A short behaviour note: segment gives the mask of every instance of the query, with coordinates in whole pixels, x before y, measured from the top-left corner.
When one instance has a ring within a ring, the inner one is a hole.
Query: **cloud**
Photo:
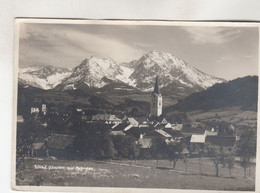
[[[192,41],[192,43],[197,44],[203,45],[204,44],[215,44],[219,45],[233,40],[239,37],[240,33],[240,30],[236,28],[232,28],[214,27],[182,27],[189,35]]]
[[[69,67],[77,65],[84,59],[93,55],[100,57],[111,58],[118,62],[126,61],[130,61],[134,58],[139,57],[145,52],[142,48],[143,45],[139,45],[135,44],[131,45],[110,36],[102,36],[98,34],[88,33],[86,31],[78,30],[72,26],[57,25],[53,26],[44,24],[27,25],[21,25],[20,38],[20,61],[21,65],[28,65],[41,64],[61,65]]]

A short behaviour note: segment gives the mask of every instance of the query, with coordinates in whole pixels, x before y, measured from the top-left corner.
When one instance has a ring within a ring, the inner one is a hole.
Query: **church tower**
[[[162,113],[162,96],[159,89],[159,82],[158,77],[157,75],[155,83],[154,90],[151,96],[150,112],[150,116],[153,117],[159,117]]]

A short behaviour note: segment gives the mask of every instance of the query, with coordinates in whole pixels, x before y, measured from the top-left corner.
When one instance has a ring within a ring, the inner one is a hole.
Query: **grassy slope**
[[[245,180],[243,177],[243,169],[236,164],[232,172],[233,177],[229,177],[229,169],[220,167],[220,177],[215,177],[214,165],[208,159],[204,158],[203,163],[203,175],[199,175],[198,166],[198,159],[192,158],[194,159],[189,159],[187,171],[188,175],[186,175],[184,162],[177,162],[176,170],[171,170],[171,162],[164,160],[159,161],[159,167],[156,169],[156,161],[152,160],[144,161],[145,160],[131,161],[127,160],[119,162],[112,162],[80,161],[50,160],[43,160],[29,159],[25,160],[25,168],[22,177],[18,178],[17,182],[21,185],[35,184],[38,180],[39,185],[50,186],[80,186],[113,187],[125,187],[148,188],[160,188],[183,189],[200,189],[223,190],[253,190],[255,181],[255,166],[252,166],[250,173]],[[60,166],[64,168],[60,169],[35,169],[35,165],[45,166],[48,168],[50,166]]]

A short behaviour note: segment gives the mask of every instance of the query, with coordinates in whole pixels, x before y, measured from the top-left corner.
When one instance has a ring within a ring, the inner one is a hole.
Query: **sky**
[[[250,75],[258,75],[258,51],[259,33],[257,27],[231,27],[197,26],[173,26],[151,25],[107,25],[85,24],[62,24],[30,23],[20,23],[19,46],[19,67],[35,65],[49,65],[72,68],[80,64],[83,59],[95,56],[105,58],[110,58],[119,63],[124,62],[128,62],[139,59],[142,55],[153,50],[170,53],[185,61],[190,65],[202,71],[211,75],[229,80]]]

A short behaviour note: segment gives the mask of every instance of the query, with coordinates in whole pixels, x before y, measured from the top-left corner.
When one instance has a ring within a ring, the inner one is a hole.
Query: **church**
[[[151,95],[150,112],[150,117],[153,118],[157,118],[161,116],[162,114],[162,103],[163,101],[161,92],[160,94],[159,83],[159,79],[157,75],[156,78],[155,83],[154,90]]]

